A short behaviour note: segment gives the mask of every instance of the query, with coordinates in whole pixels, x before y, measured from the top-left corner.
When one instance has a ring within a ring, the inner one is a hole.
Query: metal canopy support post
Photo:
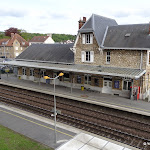
[[[57,143],[57,139],[56,130],[56,114],[57,116],[56,111],[56,102],[55,89],[55,82],[56,78],[54,78],[54,122],[55,126],[54,124],[55,128],[55,143]]]
[[[148,74],[148,102],[150,102],[150,96],[149,83],[149,72]]]
[[[0,80],[1,78],[1,67],[0,69]]]
[[[39,69],[39,84],[40,86],[41,74],[41,69]]]
[[[130,81],[132,82],[131,95],[130,99],[133,100],[133,79]]]
[[[72,94],[73,82],[74,78],[72,78],[73,76],[71,73],[71,94]]]

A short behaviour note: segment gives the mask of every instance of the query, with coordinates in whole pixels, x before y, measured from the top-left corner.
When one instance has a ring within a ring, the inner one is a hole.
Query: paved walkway
[[[122,146],[119,144],[113,143],[109,141],[99,138],[95,137],[94,136],[83,133],[81,133],[77,135],[72,139],[63,145],[56,149],[59,150],[132,150],[137,148],[127,148],[126,146]]]
[[[73,138],[79,131],[77,132],[74,130],[71,131],[71,128],[70,130],[64,127],[59,125],[59,127],[57,124],[56,136],[57,134],[57,143],[55,143],[55,135],[53,121],[37,115],[34,115],[34,114],[11,107],[10,107],[3,105],[0,102],[0,124],[16,132],[26,136],[36,141],[55,149],[67,141]]]
[[[139,114],[143,114],[149,116],[150,116],[150,103],[141,100],[135,101],[137,100],[132,100],[125,98],[113,95],[105,94],[97,92],[89,91],[86,90],[82,91],[78,89],[74,89],[74,87],[71,94],[71,89],[66,87],[56,85],[56,95],[76,100],[87,102],[104,106],[107,106],[113,108],[124,110],[132,112],[135,112]],[[53,94],[53,85],[42,83],[35,82],[26,80],[20,80],[14,75],[8,75],[8,79],[6,74],[2,74],[1,77],[0,83],[3,84],[12,84],[15,86],[21,86],[22,88],[35,90],[37,91],[41,91],[45,93]]]

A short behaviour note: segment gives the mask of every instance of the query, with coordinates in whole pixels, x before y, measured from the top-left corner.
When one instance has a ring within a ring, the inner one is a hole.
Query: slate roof
[[[67,64],[49,63],[36,62],[30,61],[8,61],[10,62],[1,63],[4,64],[18,66],[29,67],[33,68],[48,69],[56,70],[61,71],[66,71],[82,73],[95,74],[101,75],[112,76],[122,77],[136,79],[140,78],[146,71],[146,70],[140,69],[122,68],[99,66],[84,65],[80,64]]]
[[[105,49],[106,48],[150,48],[150,41],[149,28],[149,24],[134,24],[132,25],[121,25],[109,27],[107,33],[104,44]]]
[[[48,40],[46,39],[50,36],[35,36],[29,41],[32,42],[44,42],[46,40]]]
[[[17,57],[15,58],[18,59],[26,60],[41,61],[57,62],[64,63],[74,63],[74,55],[73,51],[72,51],[69,49],[73,47],[73,44],[33,44],[30,46]]]
[[[94,32],[94,34],[98,43],[98,44],[101,48],[102,44],[102,43],[104,36],[107,26],[117,26],[117,22],[113,19],[108,18],[94,14],[93,14],[81,28],[81,29],[78,30],[79,33],[83,33]]]

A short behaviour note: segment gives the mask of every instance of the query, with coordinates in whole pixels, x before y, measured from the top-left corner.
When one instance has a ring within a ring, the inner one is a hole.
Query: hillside
[[[67,40],[71,40],[74,41],[76,37],[76,35],[62,34],[52,34],[52,37],[55,42],[62,42]],[[19,34],[26,40],[29,41],[30,40],[35,36],[43,36],[47,34],[33,33],[22,32],[22,33]],[[11,38],[9,37],[4,35],[4,32],[0,32],[0,39],[7,38]]]

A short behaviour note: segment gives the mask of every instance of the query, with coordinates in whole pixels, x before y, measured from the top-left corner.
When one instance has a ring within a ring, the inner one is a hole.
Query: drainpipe
[[[131,95],[130,99],[133,100],[134,100],[133,93],[133,85],[134,87],[133,82],[133,78],[131,81],[132,83],[131,87],[132,85],[131,91]]]
[[[143,61],[143,51],[141,49],[141,54],[140,67],[140,71],[142,69]]]
[[[140,71],[142,69],[142,65],[143,65],[143,51],[141,50],[141,59],[140,59]],[[144,90],[142,89],[143,86],[142,85],[144,85],[142,84],[143,80],[140,82],[140,98],[141,98],[142,92],[141,91]],[[143,79],[143,78],[142,79]]]

